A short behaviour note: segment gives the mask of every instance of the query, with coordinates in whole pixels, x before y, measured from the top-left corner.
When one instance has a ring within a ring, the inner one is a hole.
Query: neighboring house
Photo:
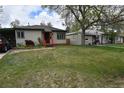
[[[101,44],[106,44],[110,43],[109,36],[103,32],[98,31],[94,30],[86,30],[85,35],[85,44],[87,45],[91,45],[95,44],[96,40],[99,41],[96,43]],[[67,33],[66,36],[67,39],[70,39],[70,44],[75,45],[81,45],[81,30],[77,32],[75,32]],[[119,36],[119,35],[116,37],[114,37],[118,39],[115,39],[115,43],[123,43],[124,41],[124,40],[123,36]]]
[[[32,40],[35,44],[35,45],[39,44],[38,38],[39,39],[41,40],[43,44],[47,45],[52,44],[66,44],[66,40],[65,37],[66,31],[61,29],[56,28],[43,25],[34,25],[32,26],[19,26],[14,28],[10,28],[6,29],[8,28],[3,29],[5,28],[0,29],[0,34],[3,33],[4,33],[3,35],[5,36],[7,34],[10,35],[11,33],[11,37],[7,38],[11,40],[13,38],[14,41],[13,41],[15,44],[16,45],[20,44],[25,45],[25,40]],[[9,32],[7,33],[5,34],[5,32]],[[13,31],[14,33],[14,34],[12,33]]]
[[[115,37],[115,43],[124,43],[124,36],[123,35],[119,35]]]
[[[93,45],[93,43],[94,43],[97,38],[101,44],[103,42],[101,41],[103,32],[99,32],[91,30],[86,30],[85,35],[85,44],[88,45]],[[81,45],[81,31],[77,31],[79,32],[75,32],[67,33],[66,36],[67,39],[70,39],[70,44],[77,45]]]

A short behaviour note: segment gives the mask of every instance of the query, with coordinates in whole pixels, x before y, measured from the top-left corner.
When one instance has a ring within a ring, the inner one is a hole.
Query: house
[[[98,44],[109,44],[110,42],[109,36],[103,32],[95,30],[86,30],[85,35],[85,45],[91,45],[95,44],[95,41],[98,40]],[[82,34],[81,30],[77,32],[75,32],[67,33],[66,36],[66,38],[70,40],[70,44],[75,45],[81,45],[81,32]],[[124,41],[124,36],[117,35],[115,38],[115,43],[123,43]]]
[[[95,43],[96,38],[99,39],[99,42],[102,43],[101,39],[102,41],[102,36],[103,32],[99,32],[90,30],[86,30],[85,35],[85,44],[88,45],[93,45],[94,41]],[[77,32],[75,32],[67,33],[66,36],[67,39],[70,39],[70,44],[77,45],[81,45],[81,30]]]
[[[66,43],[65,34],[66,34],[66,30],[59,29],[57,28],[51,27],[44,25],[35,25],[29,26],[29,25],[27,26],[18,26],[14,28],[1,28],[0,30],[0,34],[1,34],[11,41],[12,43],[13,41],[13,46],[20,45],[25,45],[25,40],[30,40],[34,42],[36,46],[38,44],[39,44],[38,38],[39,39],[41,40],[43,45],[58,44],[64,44]]]
[[[111,37],[109,37],[111,36],[107,34],[103,34],[103,41],[102,39],[103,44],[114,44],[112,43],[116,44],[120,44],[124,43],[124,35],[122,34],[118,34],[120,33],[116,34],[113,38],[113,41]]]
[[[115,37],[115,43],[124,43],[124,35],[121,35],[121,34]]]

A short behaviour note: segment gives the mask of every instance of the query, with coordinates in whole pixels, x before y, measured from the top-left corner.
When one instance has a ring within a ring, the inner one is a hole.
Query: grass
[[[124,48],[124,44],[108,44],[103,46],[109,47],[122,48]]]
[[[94,47],[71,46],[59,46],[52,50],[46,50],[29,52],[25,52],[14,54],[9,54],[7,55],[1,60],[0,65],[0,87],[68,87],[119,87],[124,87],[124,55],[124,49],[120,48],[100,47],[102,46],[98,47],[92,46]]]
[[[17,45],[16,49],[29,49],[42,48],[43,46],[44,45],[39,45],[31,46],[19,45]]]

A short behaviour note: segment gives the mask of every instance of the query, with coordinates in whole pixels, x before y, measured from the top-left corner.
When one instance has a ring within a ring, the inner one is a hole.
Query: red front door
[[[48,45],[52,46],[51,45],[53,46],[53,33],[51,32],[43,32],[44,39],[43,42],[44,46],[50,46]]]
[[[47,44],[51,43],[50,42],[50,32],[44,32],[44,39]]]

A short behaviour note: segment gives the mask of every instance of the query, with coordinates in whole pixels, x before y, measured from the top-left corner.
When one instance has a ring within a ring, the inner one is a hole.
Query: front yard
[[[72,46],[59,46],[55,48],[50,50],[42,50],[30,51],[12,54],[8,54],[1,60],[0,65],[0,87],[124,87],[124,50],[123,48],[101,47],[103,46],[96,47],[92,47]]]

